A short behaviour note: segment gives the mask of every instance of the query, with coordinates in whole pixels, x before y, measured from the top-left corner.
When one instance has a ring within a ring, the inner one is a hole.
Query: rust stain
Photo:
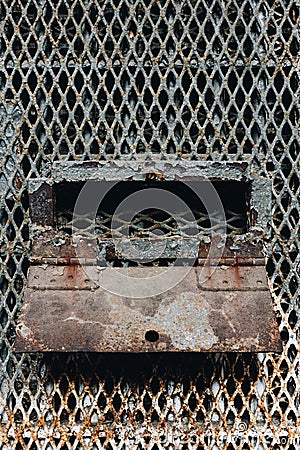
[[[235,278],[235,282],[238,290],[240,287],[241,281],[241,277],[238,264],[235,264],[233,267]]]

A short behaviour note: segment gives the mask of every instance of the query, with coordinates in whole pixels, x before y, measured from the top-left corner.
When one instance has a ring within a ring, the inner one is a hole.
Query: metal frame
[[[250,226],[248,232],[240,236],[231,236],[231,249],[237,251],[242,244],[245,251],[246,241],[250,247],[257,246],[249,253],[260,256],[263,245],[270,236],[271,204],[271,181],[264,178],[252,175],[246,162],[238,163],[230,163],[182,161],[170,161],[150,160],[143,162],[132,161],[112,162],[74,162],[54,163],[50,178],[41,178],[29,180],[30,206],[31,217],[33,224],[54,227],[53,204],[53,195],[52,188],[55,183],[65,182],[94,181],[116,181],[145,180],[148,173],[161,173],[165,180],[198,181],[210,180],[215,181],[242,181],[250,184],[249,203],[249,218]],[[194,242],[189,243],[186,241],[186,257],[195,257]],[[172,257],[172,251],[170,247],[165,257]],[[43,238],[39,232],[35,244]],[[200,241],[200,255],[202,254],[201,248],[206,245]],[[33,256],[41,255],[39,251],[34,251]],[[151,258],[151,254],[147,255]]]

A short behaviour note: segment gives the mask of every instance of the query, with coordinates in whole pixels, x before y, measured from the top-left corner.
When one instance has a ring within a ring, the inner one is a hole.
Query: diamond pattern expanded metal
[[[299,334],[299,157],[298,113],[299,103],[298,40],[299,6],[296,1],[256,0],[117,0],[88,1],[84,0],[0,0],[0,148],[1,296],[0,393],[1,450],[108,449],[249,449],[286,448],[296,450],[299,446]],[[147,158],[154,155],[159,158],[179,158],[234,161],[247,159],[253,171],[273,179],[273,232],[267,267],[284,349],[282,354],[134,355],[120,356],[86,354],[14,355],[11,350],[15,335],[15,324],[28,267],[29,237],[27,181],[30,177],[48,176],[53,160]]]

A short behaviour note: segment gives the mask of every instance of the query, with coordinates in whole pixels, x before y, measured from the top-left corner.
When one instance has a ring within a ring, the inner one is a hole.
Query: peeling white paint
[[[166,307],[160,307],[157,314],[157,321],[161,329],[170,335],[173,347],[184,350],[188,349],[195,350],[201,348],[207,350],[211,348],[214,344],[218,342],[218,338],[214,333],[208,319],[209,305],[201,295],[190,292],[185,292],[180,294],[180,298],[176,300]]]

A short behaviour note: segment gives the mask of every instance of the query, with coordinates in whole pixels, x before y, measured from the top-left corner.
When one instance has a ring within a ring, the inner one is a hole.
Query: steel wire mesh
[[[218,211],[209,215],[201,211],[194,211],[193,219],[184,212],[178,214],[176,218],[180,221],[180,228],[175,218],[168,214],[163,214],[158,210],[144,211],[137,214],[132,213],[133,217],[129,224],[128,219],[129,211],[124,212],[117,215],[101,211],[93,221],[89,214],[83,214],[74,216],[72,211],[66,211],[58,215],[57,226],[58,230],[68,233],[84,230],[84,235],[88,237],[95,237],[110,240],[112,237],[112,219],[114,224],[114,237],[118,239],[123,239],[127,230],[130,237],[145,238],[159,230],[165,238],[175,236],[189,237],[191,233],[192,220],[195,221],[198,229],[196,236],[220,230],[223,224],[221,223]],[[246,219],[242,213],[226,210],[227,218],[226,222],[227,230],[227,234],[243,234],[246,229]]]

